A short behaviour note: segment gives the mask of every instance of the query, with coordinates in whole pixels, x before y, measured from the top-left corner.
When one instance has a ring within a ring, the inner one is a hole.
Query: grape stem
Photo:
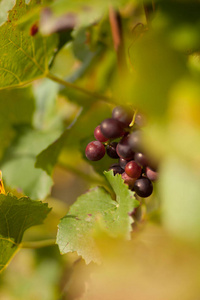
[[[151,4],[147,4],[143,3],[144,10],[147,24],[148,28],[151,28],[151,15],[153,11],[154,13],[155,9],[155,4],[153,0]]]
[[[91,92],[87,90],[72,83],[66,81],[50,73],[47,73],[47,78],[51,79],[51,80],[60,84],[68,88],[71,88],[75,90],[79,91],[88,96],[95,98],[96,101],[98,99],[109,103],[113,103],[117,102],[113,99],[104,95],[99,94],[94,92]]]
[[[48,240],[33,241],[27,242],[23,242],[20,244],[20,248],[35,249],[41,248],[44,247],[52,246],[56,244],[56,240],[54,239],[46,239]]]

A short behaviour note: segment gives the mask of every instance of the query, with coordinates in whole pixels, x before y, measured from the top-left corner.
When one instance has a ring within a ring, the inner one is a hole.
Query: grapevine
[[[42,300],[122,300],[126,299],[183,300],[199,299],[200,191],[200,59],[200,4],[198,0],[176,0],[172,1],[158,0],[110,0],[74,1],[52,0],[1,0],[0,5],[0,234],[0,299],[15,300],[37,299]]]

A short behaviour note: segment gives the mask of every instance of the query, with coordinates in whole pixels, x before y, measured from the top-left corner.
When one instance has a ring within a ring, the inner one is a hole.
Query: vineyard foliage
[[[154,0],[109,0],[72,1],[62,0],[0,0],[0,162],[5,190],[0,195],[0,271],[0,298],[5,299],[80,299],[84,300],[101,299],[139,299],[169,300],[174,299],[197,299],[199,286],[200,204],[200,60],[200,2],[196,0]],[[112,109],[118,105],[123,105],[134,112],[138,111],[145,115],[147,121],[143,129],[143,146],[153,161],[159,163],[159,179],[154,185],[154,193],[146,199],[138,200],[119,175],[114,176],[112,171],[107,172],[114,159],[106,156],[100,161],[88,161],[85,156],[85,146],[94,139],[94,129],[105,119],[111,117]],[[132,215],[136,210],[139,215]]]

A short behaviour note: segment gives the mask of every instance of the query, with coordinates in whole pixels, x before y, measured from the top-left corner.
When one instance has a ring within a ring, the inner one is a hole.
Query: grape
[[[136,154],[135,152],[134,158],[135,162],[139,165],[143,167],[146,167],[148,164],[148,160],[146,156],[142,153],[141,152],[137,152]]]
[[[146,169],[146,176],[152,181],[156,181],[158,178],[158,172],[155,171],[148,167]]]
[[[126,126],[124,127],[128,127],[131,122],[133,117],[133,113],[129,110],[127,108],[120,106],[118,106],[114,108],[112,112],[112,118],[116,119],[121,122]]]
[[[135,117],[135,122],[134,122],[138,127],[142,127],[146,125],[146,119],[144,115],[140,113],[137,113]]]
[[[107,144],[106,151],[109,157],[113,158],[116,159],[114,158],[119,158],[118,153],[117,155],[116,148],[118,143],[116,142],[111,142],[108,146]]]
[[[105,154],[105,148],[103,144],[101,142],[97,141],[93,141],[91,142],[87,145],[87,146],[85,150],[85,154],[88,159],[89,160],[93,161],[97,161],[101,159]]]
[[[129,176],[124,172],[123,174],[122,172],[122,176],[121,174],[123,181],[124,179],[124,183],[128,184],[129,188],[131,188],[131,190],[134,186],[134,184],[136,180],[136,178],[133,178]]]
[[[117,120],[112,118],[107,118],[109,119],[105,119],[100,125],[100,129],[102,133],[106,138],[111,139],[123,136],[124,132],[124,124]]]
[[[131,148],[129,138],[130,140],[130,135],[126,135],[128,136],[124,136],[118,144],[116,150],[119,156],[120,157],[126,160],[128,160],[133,159],[134,155],[134,153]]]
[[[100,125],[99,125],[95,128],[94,133],[94,135],[95,139],[101,142],[105,142],[108,141],[108,137],[107,139],[102,133],[100,129]]]
[[[126,160],[123,158],[119,158],[119,164],[123,170],[124,169],[125,169],[126,164],[131,160]]]
[[[131,161],[126,164],[125,171],[127,175],[133,178],[139,178],[141,174],[142,170],[142,168],[133,160]]]
[[[133,131],[130,135],[129,140],[130,146],[132,150],[132,151],[137,152],[141,150],[141,132],[140,130],[137,130]]]
[[[114,175],[118,174],[122,174],[124,171],[120,166],[119,164],[114,164],[110,166],[109,170],[113,170]]]
[[[137,195],[141,197],[147,197],[151,195],[153,191],[153,186],[151,182],[148,178],[144,177],[140,178],[136,180],[134,185],[134,189]]]

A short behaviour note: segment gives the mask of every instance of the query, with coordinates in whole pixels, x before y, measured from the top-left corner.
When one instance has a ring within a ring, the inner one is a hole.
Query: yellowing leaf
[[[5,194],[4,184],[3,183],[2,177],[2,173],[0,170],[0,194]]]
[[[48,71],[48,67],[57,42],[56,36],[53,35],[49,37],[43,38],[39,33],[33,36],[32,37],[28,31],[20,31],[16,24],[16,23],[27,11],[30,5],[26,5],[25,0],[17,0],[16,4],[9,14],[7,22],[0,27],[0,37],[1,35],[0,44],[0,89],[11,87],[21,86],[37,78],[44,77]],[[33,4],[32,0],[31,4]]]

